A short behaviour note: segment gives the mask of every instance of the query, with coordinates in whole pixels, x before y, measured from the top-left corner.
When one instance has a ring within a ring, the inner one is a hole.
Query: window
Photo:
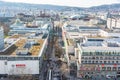
[[[98,63],[98,61],[95,62]]]
[[[95,59],[95,57],[92,57],[92,59]]]
[[[115,57],[112,58],[115,59]]]
[[[88,62],[91,63],[91,61]]]
[[[88,59],[88,57],[85,57],[85,59]]]
[[[80,62],[83,63],[84,63],[84,61]]]
[[[34,57],[34,60],[38,60],[39,58],[38,57]]]
[[[96,57],[96,59],[99,59],[99,57]]]
[[[114,63],[114,61],[111,62]]]
[[[103,72],[105,69],[106,71],[106,67],[102,67]]]
[[[107,57],[104,58],[107,59]]]
[[[116,58],[119,59],[119,57]]]
[[[102,63],[102,61],[99,62]]]
[[[91,59],[91,57],[88,58]]]
[[[115,67],[113,67],[113,70],[117,70],[117,68]]]
[[[110,63],[110,61],[107,62]]]
[[[109,54],[110,55],[111,55],[110,51]]]
[[[87,63],[87,61],[84,62]]]
[[[103,59],[103,57],[100,57],[100,59]]]
[[[109,61],[111,58],[112,57],[109,57]]]
[[[118,61],[115,62],[118,63]]]
[[[91,55],[93,55],[91,51],[90,54]]]
[[[94,61],[91,62],[94,63]]]
[[[107,70],[111,70],[111,67],[107,67]]]
[[[103,62],[106,63],[106,61]]]
[[[81,58],[84,59],[84,57]]]

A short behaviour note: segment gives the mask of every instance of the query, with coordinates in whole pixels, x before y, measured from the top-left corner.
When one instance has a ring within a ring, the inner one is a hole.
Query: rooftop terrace
[[[24,37],[19,35],[15,35],[10,37],[7,39],[11,39],[9,40],[17,38],[15,39],[17,39],[16,42],[10,43],[12,44],[9,48],[2,52],[0,52],[0,55],[4,55],[17,56],[23,56],[21,55],[28,56],[38,56],[40,52],[42,47],[43,47],[44,39],[43,39],[40,37],[38,35],[37,39],[36,36],[31,38]]]

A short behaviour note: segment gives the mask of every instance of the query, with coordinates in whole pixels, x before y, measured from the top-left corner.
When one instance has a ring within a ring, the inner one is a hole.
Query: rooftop
[[[17,56],[24,56],[22,55],[27,56],[38,56],[40,53],[41,49],[43,46],[43,45],[45,38],[40,37],[44,35],[42,34],[41,34],[37,36],[33,36],[32,38],[25,37],[24,35],[24,37],[19,35],[14,35],[10,37],[7,39],[5,40],[17,40],[15,41],[11,41],[11,46],[8,48],[4,50],[6,51],[0,52],[0,55],[4,55]]]
[[[120,47],[109,47],[97,46],[90,46],[86,47],[82,47],[82,50],[85,52],[120,52]]]
[[[79,29],[98,29],[96,30],[100,29],[102,28],[91,26],[93,27],[85,26],[80,26]]]
[[[30,55],[34,56],[38,56],[43,44],[44,40],[42,39],[32,39],[37,41],[36,42],[36,43],[28,45],[28,47],[24,47],[27,46],[25,44],[27,43],[27,39],[23,39],[25,38],[21,39],[14,45],[18,47],[17,48],[12,54],[9,55],[13,56],[14,55],[15,56],[18,50],[21,50],[21,52],[27,49],[28,49],[28,52],[26,52],[31,54]],[[30,54],[28,54],[28,55],[29,55]]]
[[[116,40],[118,39],[108,38],[110,39],[88,39],[85,43],[81,44],[81,49],[82,47],[83,51],[88,52],[86,51],[92,52],[96,52],[96,51],[100,52],[104,51],[105,52],[109,51],[116,52],[120,52],[120,39]]]

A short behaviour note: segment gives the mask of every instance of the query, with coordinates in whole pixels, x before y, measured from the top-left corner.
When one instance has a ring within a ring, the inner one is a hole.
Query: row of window
[[[82,63],[93,63],[91,64],[97,63],[95,64],[101,63],[108,64],[106,63],[111,64],[116,64],[120,63],[120,61],[82,61]]]
[[[87,57],[89,56],[85,57],[82,57],[82,59],[95,59],[99,60],[99,59],[101,60],[106,59],[104,60],[109,60],[114,59],[112,60],[119,59],[120,59],[120,57],[116,56],[118,57],[112,56],[111,58],[110,56],[106,57],[101,57],[103,56],[100,57],[96,56],[98,57],[91,56],[93,57]]]
[[[103,67],[99,70],[106,71],[106,70],[109,71],[113,71],[120,70],[120,67]],[[93,70],[95,70],[94,68]]]
[[[84,52],[81,54],[86,55],[97,55],[97,56],[101,55],[112,56],[116,55],[120,55],[120,52]]]
[[[102,67],[102,70],[120,70],[120,67]]]
[[[0,60],[39,60],[39,57],[0,57]]]

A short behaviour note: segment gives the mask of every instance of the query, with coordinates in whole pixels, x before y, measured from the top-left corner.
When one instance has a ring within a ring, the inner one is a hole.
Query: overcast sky
[[[120,0],[0,0],[3,1],[16,2],[20,2],[29,3],[42,4],[48,4],[59,5],[70,6],[83,7],[88,7],[101,5],[106,4],[119,3],[120,3]]]

